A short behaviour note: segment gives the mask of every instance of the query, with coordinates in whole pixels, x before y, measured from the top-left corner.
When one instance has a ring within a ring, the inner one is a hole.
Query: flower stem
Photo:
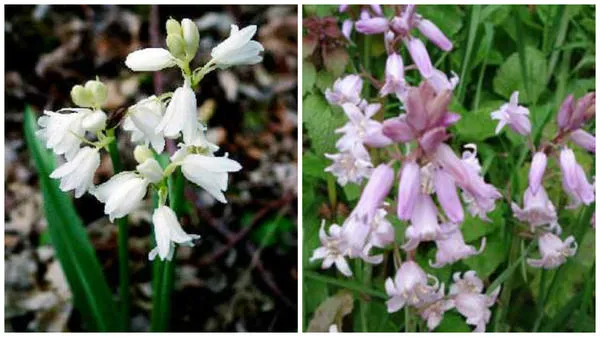
[[[129,273],[128,231],[127,217],[122,217],[124,218],[117,219],[116,223],[118,227],[118,252],[119,274],[119,293],[121,308],[121,324],[124,331],[129,331],[130,307],[130,297],[129,286],[130,282]],[[119,154],[116,140],[114,140],[108,144],[109,152],[111,159],[114,173],[116,174],[122,171],[123,167]],[[114,138],[114,129],[109,129],[106,136]]]

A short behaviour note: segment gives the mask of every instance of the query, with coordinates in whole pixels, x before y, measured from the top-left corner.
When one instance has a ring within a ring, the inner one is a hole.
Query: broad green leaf
[[[517,52],[513,53],[499,68],[493,80],[494,91],[508,100],[514,91],[519,91],[519,104],[530,103],[538,99],[538,98],[546,88],[547,65],[547,61],[545,57],[540,51],[535,48],[529,46],[524,48],[527,56],[526,67],[530,83],[531,97],[528,97],[525,85],[522,79],[519,57]]]
[[[361,192],[361,187],[358,185],[350,183],[348,183],[343,187],[344,193],[348,201],[354,201],[359,199]]]
[[[471,332],[472,328],[467,325],[465,321],[466,319],[456,312],[450,311],[445,313],[442,320],[439,326],[433,331],[438,332]]]
[[[303,155],[302,166],[304,176],[309,176],[315,178],[326,180],[327,175],[331,173],[324,172],[324,169],[331,163],[328,159],[323,156],[318,156],[311,152],[308,152]]]
[[[463,26],[464,15],[458,6],[452,5],[422,5],[417,7],[417,12],[425,18],[431,21],[439,27],[442,32],[450,38],[457,34]]]
[[[343,125],[346,119],[344,113],[334,113],[324,98],[318,94],[310,94],[303,100],[303,122],[311,142],[311,146],[317,156],[326,153],[332,153],[337,152],[335,148],[335,143],[339,136],[334,131]]]
[[[472,141],[479,142],[491,137],[495,136],[495,129],[498,122],[491,119],[491,113],[499,108],[505,102],[497,101],[488,101],[481,104],[479,109],[472,111],[461,112],[461,119],[456,124],[456,132],[466,141]]]
[[[469,268],[476,271],[478,276],[483,279],[487,279],[500,265],[504,261],[508,247],[505,246],[501,231],[497,231],[486,236],[487,243],[485,249],[481,254],[468,258],[463,261]]]
[[[104,276],[104,273],[89,238],[68,194],[60,191],[57,181],[48,177],[55,167],[53,157],[36,138],[36,118],[32,109],[26,106],[24,121],[24,131],[30,155],[34,159],[39,176],[40,186],[44,200],[44,210],[51,240],[74,297],[74,304],[83,317],[89,329],[95,331],[119,331],[118,311],[113,296]]]
[[[323,70],[322,70],[317,73],[315,85],[321,92],[325,93],[326,89],[331,88],[333,87],[334,79],[335,81],[334,75],[330,72]]]
[[[316,79],[316,72],[315,68],[311,63],[307,61],[303,61],[302,82],[302,94],[305,95],[312,89],[315,83]]]

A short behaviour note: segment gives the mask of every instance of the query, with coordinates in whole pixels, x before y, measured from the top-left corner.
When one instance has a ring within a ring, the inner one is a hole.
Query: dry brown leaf
[[[319,305],[309,323],[307,332],[328,332],[331,325],[341,321],[343,317],[351,313],[353,309],[353,303],[354,299],[351,293],[342,290],[335,295],[326,299],[326,300]]]

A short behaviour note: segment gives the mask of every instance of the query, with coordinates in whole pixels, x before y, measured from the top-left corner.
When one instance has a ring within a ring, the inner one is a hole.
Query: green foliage
[[[74,298],[75,306],[83,317],[89,330],[94,331],[116,331],[120,330],[117,307],[93,247],[87,235],[85,228],[78,215],[69,196],[60,190],[57,182],[49,177],[55,166],[53,155],[43,147],[36,137],[36,117],[32,109],[26,106],[24,122],[24,130],[28,148],[37,168],[40,186],[44,200],[44,211],[48,224],[48,230],[59,261],[65,274]]]

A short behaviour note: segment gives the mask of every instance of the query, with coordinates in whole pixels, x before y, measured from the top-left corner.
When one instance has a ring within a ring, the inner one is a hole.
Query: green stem
[[[343,280],[340,280],[336,278],[325,276],[313,271],[305,270],[303,274],[305,276],[308,278],[329,284],[356,292],[356,293],[369,295],[384,300],[388,300],[389,298],[385,292],[375,289],[363,287],[364,285],[355,282]]]
[[[328,175],[327,178],[327,186],[328,196],[330,204],[332,211],[332,220],[334,221],[338,221],[336,220],[337,214],[337,192],[336,183],[335,179],[333,175]]]
[[[171,261],[165,260],[166,261],[155,260],[153,272],[153,310],[151,316],[151,330],[155,332],[164,332],[168,330],[171,317],[171,297],[174,281],[175,268],[176,248]],[[169,201],[169,205],[174,212],[180,217],[183,212],[184,195],[183,194],[185,182],[180,171],[176,171],[168,178]]]
[[[130,309],[131,304],[129,287],[130,283],[129,268],[128,234],[127,218],[124,217],[117,220],[116,222],[118,229],[118,252],[119,274],[119,293],[121,308],[121,316],[120,314],[122,330],[129,331]],[[113,168],[114,174],[120,173],[123,169],[123,165],[120,158],[116,139],[114,136],[114,129],[109,129],[107,132],[107,136],[115,139],[108,146]]]

